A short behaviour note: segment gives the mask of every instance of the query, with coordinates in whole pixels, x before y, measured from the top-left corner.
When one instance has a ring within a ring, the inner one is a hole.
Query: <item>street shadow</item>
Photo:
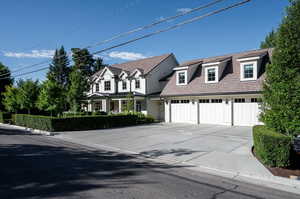
[[[40,197],[38,198],[55,197],[63,197],[72,196],[79,192],[95,189],[99,189],[116,188],[121,189],[133,184],[142,184],[157,183],[138,176],[152,171],[144,168],[159,169],[168,169],[178,167],[136,159],[135,157],[108,151],[90,150],[83,148],[78,148],[78,144],[73,147],[57,146],[57,140],[55,145],[51,142],[44,144],[22,144],[0,145],[0,198],[6,199]]]
[[[198,151],[187,149],[165,149],[161,150],[153,150],[141,152],[140,154],[144,156],[154,157],[158,157],[166,155],[182,156],[187,155],[188,155],[199,152],[204,152],[202,151]]]

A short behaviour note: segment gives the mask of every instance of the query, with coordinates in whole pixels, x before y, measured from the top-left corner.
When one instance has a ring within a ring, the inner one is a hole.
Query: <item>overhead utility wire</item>
[[[231,5],[227,7],[222,8],[208,13],[207,14],[196,17],[193,18],[169,27],[165,29],[159,30],[145,35],[128,41],[121,43],[117,45],[100,50],[93,53],[90,53],[93,55],[101,53],[118,47],[123,46],[136,41],[146,38],[165,32],[175,29],[187,24],[197,21],[206,17],[208,17],[233,8],[236,7],[240,6],[251,1],[252,0],[245,0]],[[26,74],[28,74],[33,73],[37,71],[32,71],[27,73]],[[17,76],[21,76],[24,75],[24,74],[20,74]],[[43,70],[48,68],[49,67],[44,67]],[[2,78],[0,78],[0,79],[4,79]],[[14,75],[13,77],[15,77]]]
[[[84,47],[85,48],[87,49],[105,44],[115,40],[126,36],[140,31],[148,29],[157,25],[168,21],[176,18],[184,16],[196,11],[207,8],[225,0],[216,0],[214,1],[202,6],[194,8],[188,11],[172,16],[159,20],[147,25],[139,27],[134,29],[117,35],[105,40],[95,43],[95,44]],[[11,71],[11,73],[18,72],[22,71],[22,70],[34,67],[39,65],[46,64],[50,63],[52,61],[47,60],[47,61],[40,62],[35,64],[22,67],[17,70]],[[0,78],[2,76],[8,75],[6,74],[0,74]],[[71,52],[70,52],[66,55],[70,56],[71,54]],[[60,58],[60,56],[57,57]]]

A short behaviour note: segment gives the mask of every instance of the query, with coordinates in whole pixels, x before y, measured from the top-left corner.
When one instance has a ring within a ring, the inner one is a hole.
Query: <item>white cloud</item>
[[[31,50],[31,51],[27,53],[25,52],[3,52],[3,55],[7,57],[24,58],[52,58],[55,52],[54,50]]]
[[[108,56],[111,58],[116,58],[126,60],[136,60],[145,58],[147,57],[140,53],[128,52],[124,52],[115,51],[108,53]]]
[[[176,10],[178,11],[177,12],[183,13],[188,12],[192,10],[191,8],[180,8]]]

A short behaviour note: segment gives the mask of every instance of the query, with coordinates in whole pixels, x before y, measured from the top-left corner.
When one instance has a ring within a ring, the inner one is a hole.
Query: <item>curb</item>
[[[8,127],[17,129],[26,131],[26,132],[34,134],[46,135],[47,136],[52,136],[55,134],[52,132],[46,131],[35,129],[25,127],[13,125],[0,123],[0,126]]]

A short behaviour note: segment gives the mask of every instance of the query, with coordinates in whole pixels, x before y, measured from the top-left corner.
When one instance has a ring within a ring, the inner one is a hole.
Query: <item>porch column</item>
[[[134,99],[134,104],[133,111],[136,112],[136,99]]]
[[[123,100],[119,99],[119,113],[123,112],[122,111],[122,101]]]
[[[88,104],[87,111],[91,112],[92,110],[92,100],[88,100]]]
[[[109,113],[110,111],[110,102],[109,98],[106,98],[105,101],[104,105],[105,103],[104,111],[105,109],[105,112]]]

